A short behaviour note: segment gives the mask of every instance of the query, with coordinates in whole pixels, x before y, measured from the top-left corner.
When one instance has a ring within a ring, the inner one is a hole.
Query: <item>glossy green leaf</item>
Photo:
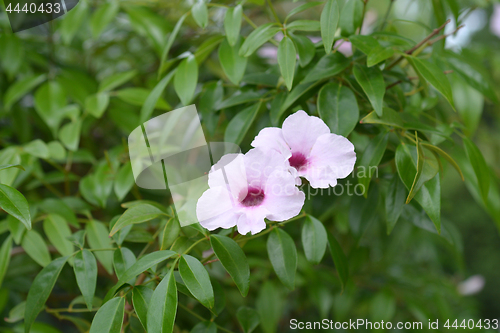
[[[317,6],[323,4],[323,2],[316,2],[312,1],[314,2],[308,2],[296,7],[289,11],[287,17],[286,16],[285,22],[289,20],[288,19],[294,15],[304,11],[306,10]]]
[[[268,280],[260,286],[260,290],[256,302],[256,308],[259,314],[260,320],[260,325],[264,333],[276,333],[277,331],[278,324],[283,314],[284,300],[282,295],[277,286]]]
[[[91,220],[87,222],[85,229],[87,233],[87,240],[91,249],[109,249],[113,248],[111,240],[108,236],[107,228],[100,222],[95,220]],[[113,251],[96,251],[95,255],[99,261],[104,267],[109,274],[113,274],[113,269],[112,265],[113,259]]]
[[[124,84],[130,80],[137,75],[137,71],[135,70],[131,70],[129,71],[116,73],[109,76],[108,76],[101,81],[99,85],[99,92],[103,92],[110,91]]]
[[[317,81],[328,78],[334,76],[338,74],[348,67],[350,60],[343,55],[339,52],[334,52],[336,53],[326,55],[321,58],[315,66],[306,76],[302,81],[302,83]]]
[[[109,103],[109,96],[107,93],[101,92],[90,96],[86,98],[85,103],[85,111],[87,112],[96,118],[101,118]]]
[[[9,169],[11,168],[15,168],[25,171],[24,167],[22,165],[18,164],[6,164],[4,165],[0,165],[0,171],[3,170]]]
[[[79,119],[68,123],[63,126],[59,132],[59,138],[60,140],[68,150],[74,151],[78,150],[80,139],[80,134],[82,125],[82,121]]]
[[[226,12],[224,19],[224,27],[226,35],[227,40],[231,46],[234,46],[238,40],[241,26],[243,11],[242,5],[239,4],[234,7],[229,7]]]
[[[367,58],[367,67],[371,67],[393,56],[395,52],[394,49],[380,46],[370,51]]]
[[[339,20],[340,13],[339,12],[339,7],[338,0],[326,0],[325,4],[321,13],[320,21],[321,29],[321,37],[323,41],[324,48],[327,55],[331,52],[337,27]]]
[[[279,113],[275,116],[279,118],[289,107],[290,107],[302,97],[310,93],[313,88],[317,86],[321,82],[317,81],[313,82],[302,83],[294,87],[288,94],[285,99],[285,100],[281,106]]]
[[[354,68],[354,75],[357,81],[367,96],[376,112],[379,117],[381,117],[383,113],[383,100],[386,90],[383,76],[381,71],[379,68],[375,67],[368,68],[357,64]]]
[[[293,42],[290,37],[286,36],[279,42],[277,57],[282,76],[288,89],[291,90],[293,82],[294,75],[296,62],[297,53]]]
[[[45,212],[51,214],[51,213],[59,215],[64,218],[66,222],[77,228],[81,227],[80,226],[77,220],[75,213],[63,200],[51,198],[49,198],[39,203],[39,207]]]
[[[115,92],[116,96],[122,100],[132,105],[139,106],[143,107],[151,93],[149,89],[141,88],[134,87],[132,88],[125,88]],[[156,104],[152,104],[153,108],[164,110],[168,110],[172,108],[164,99],[160,97],[161,98],[157,98]]]
[[[319,31],[321,30],[320,23],[319,21],[311,20],[297,20],[287,24],[286,27],[287,31],[299,30],[300,31]]]
[[[177,309],[178,297],[176,284],[172,269],[162,280],[155,290],[151,298],[150,305],[147,314],[147,332],[164,333],[169,333],[173,332],[174,325]]]
[[[295,275],[297,267],[297,253],[294,241],[284,230],[277,228],[270,233],[267,242],[267,251],[273,268],[280,280],[288,289],[293,290],[295,286]]]
[[[301,236],[305,254],[308,261],[313,264],[316,265],[320,263],[323,257],[326,250],[327,242],[327,234],[326,230],[321,222],[315,218],[309,215],[307,215],[303,225]]]
[[[74,263],[73,267],[76,278],[77,283],[89,311],[92,309],[92,304],[95,292],[97,280],[97,262],[94,256],[88,249],[83,249],[76,253],[74,259]]]
[[[223,266],[232,278],[244,298],[248,294],[250,273],[249,266],[247,259],[242,249],[235,241],[228,237],[215,234],[210,235],[211,245],[217,257]]]
[[[22,239],[21,245],[28,255],[36,262],[43,267],[47,266],[51,262],[51,258],[46,244],[42,237],[37,231],[33,230],[29,230]]]
[[[4,98],[4,106],[6,110],[10,110],[13,104],[20,100],[20,99],[45,80],[47,76],[44,74],[42,74],[37,76],[33,75],[29,75],[17,81],[10,86],[5,93]]]
[[[244,75],[247,63],[247,58],[239,55],[239,50],[242,44],[242,40],[240,39],[231,46],[226,38],[222,42],[219,48],[218,53],[221,66],[224,72],[229,79],[233,84],[238,85],[242,79]]]
[[[141,109],[140,116],[140,122],[142,123],[148,120],[151,116],[153,112],[155,107],[158,107],[161,95],[175,74],[175,70],[173,70],[164,77],[155,87],[148,96],[143,105]]]
[[[308,37],[300,35],[293,35],[289,33],[290,38],[292,39],[295,45],[297,52],[299,56],[299,63],[301,67],[305,67],[311,62],[314,57],[315,53],[315,47],[312,41]]]
[[[25,225],[28,230],[32,229],[31,228],[31,218],[28,204],[26,199],[20,192],[15,189],[11,187],[6,185],[0,184],[0,206],[3,210],[17,219]]]
[[[198,79],[198,66],[194,55],[189,55],[188,57],[181,61],[175,73],[174,80],[174,88],[181,101],[184,106],[189,105],[194,95],[195,90]]]
[[[118,279],[121,279],[126,271],[136,262],[136,258],[133,252],[129,249],[125,247],[120,247],[114,251],[113,258],[113,266]]]
[[[206,307],[211,309],[214,305],[214,295],[213,290],[208,273],[202,263],[197,259],[189,255],[182,255],[179,261],[179,272],[186,286],[194,297],[202,303]]]
[[[198,25],[202,28],[206,27],[208,23],[208,9],[206,3],[202,0],[197,0],[191,9],[193,18]]]
[[[122,277],[115,285],[111,290],[109,290],[103,302],[105,302],[113,297],[116,292],[121,286],[141,273],[176,254],[174,251],[165,250],[163,251],[158,251],[145,255],[139,259],[128,269],[123,273]]]
[[[363,16],[363,4],[362,0],[348,0],[344,5],[341,11],[339,23],[339,28],[340,26],[342,36],[347,37],[351,36],[355,33],[357,29],[361,27]]]
[[[348,263],[347,258],[336,238],[332,234],[328,233],[327,237],[331,255],[337,271],[342,286],[342,290],[344,290],[348,280],[349,276],[349,267]]]
[[[446,76],[441,68],[427,60],[414,57],[407,57],[407,58],[417,72],[438,90],[449,102],[453,109],[455,109],[453,99],[451,86]]]
[[[322,87],[319,93],[317,103],[319,115],[328,126],[333,133],[347,137],[358,123],[359,115],[359,110],[356,98],[354,94],[350,89],[335,82],[331,82]]]
[[[204,321],[195,325],[191,331],[189,332],[192,333],[215,333],[217,332],[217,328],[216,324],[212,321]]]
[[[242,328],[244,333],[251,333],[259,325],[260,321],[259,315],[257,311],[251,308],[247,307],[240,307],[236,313],[238,321],[240,324]]]
[[[481,152],[475,144],[467,137],[462,138],[465,151],[468,159],[471,164],[475,174],[479,187],[480,193],[484,201],[487,202],[490,184],[490,180],[489,169],[483,156]]]
[[[250,106],[245,109],[241,111],[235,116],[231,120],[228,125],[224,137],[224,142],[231,142],[236,144],[240,144],[244,138],[249,129],[253,123],[256,117],[262,103],[257,103],[257,104]]]
[[[218,110],[231,107],[237,105],[243,104],[249,102],[255,101],[260,99],[262,95],[257,92],[251,91],[246,91],[244,92],[238,92],[221,102],[216,104],[215,106],[215,110]]]
[[[51,262],[38,273],[33,282],[28,293],[24,317],[24,323],[25,333],[29,333],[32,326],[38,314],[42,309],[51,292],[62,269],[68,258],[69,257],[60,257]]]
[[[110,236],[112,236],[119,230],[127,225],[136,224],[148,221],[166,214],[162,211],[154,206],[147,204],[140,204],[127,209],[115,224],[110,232]]]
[[[365,54],[368,55],[374,50],[380,47],[379,43],[376,39],[371,36],[361,35],[354,35],[349,37],[349,40],[352,44],[355,47]]]
[[[366,116],[360,120],[360,123],[373,124],[382,124],[394,127],[403,128],[404,126],[403,122],[401,118],[400,114],[392,109],[384,107],[382,116],[378,116],[374,110]]]
[[[92,35],[95,38],[99,37],[99,36],[107,25],[114,19],[117,14],[119,9],[119,5],[118,1],[112,1],[110,2],[106,2],[101,5],[97,9],[92,15],[90,22],[90,24]]]
[[[464,180],[464,177],[460,168],[456,161],[448,154],[440,148],[436,146],[427,143],[421,142],[420,144],[424,147],[440,155],[448,162],[454,167],[461,177],[462,180]]]
[[[49,81],[40,86],[35,93],[35,109],[39,115],[52,131],[53,134],[56,133],[59,126],[64,116],[64,111],[63,109],[66,105],[66,96],[64,91],[60,84],[55,81]]]
[[[43,223],[43,229],[45,234],[49,240],[62,256],[68,256],[72,255],[74,251],[74,247],[71,241],[67,238],[71,236],[71,231],[66,221],[62,216],[55,214],[49,214]]]
[[[24,144],[23,150],[27,153],[35,157],[46,159],[49,158],[49,151],[47,146],[46,143],[39,139],[37,139],[32,141],[25,145]]]
[[[132,300],[135,311],[144,329],[147,329],[147,314],[149,307],[152,295],[153,295],[153,290],[145,286],[139,285],[132,288]]]
[[[178,219],[170,218],[165,225],[162,235],[161,246],[161,250],[164,250],[170,247],[178,237],[181,230],[179,223],[177,220]]]
[[[387,225],[387,234],[391,233],[399,218],[403,210],[405,204],[406,198],[406,189],[404,185],[401,181],[398,176],[394,176],[389,185],[385,199],[385,206]]]
[[[47,146],[49,153],[49,157],[56,160],[64,160],[66,157],[66,151],[63,145],[58,141],[52,141],[47,144]]]
[[[127,163],[121,166],[117,173],[114,183],[114,191],[119,201],[122,201],[134,185],[134,177],[132,171],[131,163],[127,161]]]
[[[8,236],[3,242],[3,243],[0,248],[0,286],[1,286],[6,273],[9,266],[11,253],[12,245],[12,236]]]
[[[277,33],[280,31],[280,27],[276,27],[275,23],[268,23],[260,26],[251,33],[246,39],[242,45],[239,52],[241,56],[247,57],[254,53],[256,50],[270,39]]]
[[[69,12],[65,14],[59,29],[59,32],[63,41],[66,45],[69,45],[76,34],[81,30],[82,24],[86,21],[90,11],[87,2],[82,1],[77,3]]]
[[[384,131],[379,134],[371,140],[363,153],[361,157],[358,161],[358,169],[357,173],[358,177],[358,182],[362,185],[364,196],[367,197],[370,183],[371,179],[374,174],[378,175],[378,166],[383,156],[387,146],[389,135]]]
[[[121,333],[122,327],[124,317],[125,301],[125,297],[116,297],[105,304],[98,310],[93,320],[89,333]]]
[[[161,60],[158,73],[158,80],[163,71],[164,65],[167,59],[168,54],[175,40],[184,21],[188,14],[189,13],[186,13],[180,17],[169,36],[165,45],[162,52]]]

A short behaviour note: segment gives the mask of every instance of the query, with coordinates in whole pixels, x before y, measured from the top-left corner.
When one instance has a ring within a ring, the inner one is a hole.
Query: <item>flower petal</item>
[[[237,224],[238,232],[243,235],[245,235],[250,231],[252,235],[258,233],[266,228],[266,224],[264,218],[266,214],[267,210],[260,208],[252,209],[246,210],[246,212],[240,215]]]
[[[291,151],[284,138],[282,134],[282,129],[275,127],[269,127],[261,130],[251,143],[251,146],[265,150],[271,149],[276,151],[283,155],[283,159],[288,159],[291,155]]]
[[[198,220],[203,227],[209,230],[214,230],[220,227],[226,229],[235,226],[237,222],[237,217],[232,200],[226,187],[222,186],[211,188],[204,192],[197,202],[196,212]]]
[[[208,183],[210,188],[214,188],[220,186],[226,187],[230,189],[233,198],[237,198],[241,191],[247,188],[247,182],[244,155],[242,154],[226,154],[212,167],[209,176]]]
[[[288,166],[286,161],[276,150],[264,150],[260,148],[253,148],[245,154],[246,180],[249,185],[255,187],[264,187],[267,180],[270,175],[277,170],[287,170]]]
[[[301,153],[306,157],[308,157],[312,148],[318,137],[324,134],[331,133],[329,128],[319,117],[310,116],[304,111],[300,110],[286,118],[282,127],[282,133],[285,140],[293,153],[297,152]]]
[[[313,188],[325,188],[337,185],[337,179],[341,179],[347,177],[353,170],[356,160],[356,156],[353,145],[349,140],[342,136],[330,133],[322,135],[318,138],[312,149],[308,160],[308,164],[307,168],[298,171],[299,175],[305,177]]]
[[[295,178],[291,173],[276,171],[269,177],[266,185],[264,205],[270,213],[266,216],[269,220],[276,221],[283,221],[291,218],[299,214],[304,204],[305,198],[305,194],[295,186]]]

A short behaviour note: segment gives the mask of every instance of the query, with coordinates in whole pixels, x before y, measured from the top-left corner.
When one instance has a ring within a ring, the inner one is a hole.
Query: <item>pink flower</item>
[[[304,203],[305,195],[295,185],[295,178],[288,170],[288,166],[280,155],[273,151],[266,151],[259,149],[253,149],[245,154],[229,154],[222,157],[220,161],[213,166],[209,174],[209,189],[205,191],[198,201],[196,211],[198,219],[203,227],[209,230],[214,230],[220,227],[226,229],[236,225],[239,233],[244,234],[250,233],[255,234],[266,228],[265,218],[274,221],[283,221],[295,216],[299,213]]]
[[[278,152],[291,168],[292,173],[298,177],[305,177],[313,188],[325,188],[337,185],[337,179],[345,178],[352,172],[356,159],[353,145],[349,140],[342,136],[330,133],[328,126],[318,117],[310,116],[305,111],[299,111],[286,118],[281,128],[263,128],[251,144],[253,147],[271,150]]]

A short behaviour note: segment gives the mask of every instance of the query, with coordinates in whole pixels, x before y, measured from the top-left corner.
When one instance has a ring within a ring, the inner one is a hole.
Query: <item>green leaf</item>
[[[247,63],[247,58],[239,55],[239,50],[242,44],[242,40],[240,39],[235,43],[231,46],[226,38],[224,39],[219,47],[218,52],[220,63],[223,70],[226,75],[233,84],[238,85],[242,79],[244,75]]]
[[[77,32],[82,30],[81,28],[82,24],[86,21],[89,13],[89,7],[87,3],[88,2],[80,1],[69,12],[65,14],[60,26],[59,31],[64,44],[69,45]]]
[[[212,234],[210,237],[211,245],[218,259],[234,281],[244,298],[248,293],[250,281],[249,282],[250,274],[249,265],[246,257],[242,249],[235,241],[228,237]]]
[[[25,171],[24,167],[22,165],[18,164],[7,164],[5,165],[0,165],[0,171],[3,170],[9,169],[11,168],[15,168]]]
[[[217,328],[216,324],[212,321],[203,321],[194,326],[190,333],[215,333],[217,332]]]
[[[112,171],[110,165],[102,161],[98,166],[96,172],[88,175],[81,180],[79,185],[80,191],[83,196],[86,200],[94,205],[99,206],[103,208],[106,206],[107,200],[113,189],[113,180],[111,175]]]
[[[122,85],[130,80],[134,77],[136,76],[137,72],[136,70],[132,70],[130,71],[122,72],[113,74],[105,78],[100,82],[99,87],[99,92],[103,92],[110,91]]]
[[[28,230],[32,229],[31,228],[31,218],[28,204],[26,199],[20,192],[15,189],[11,187],[6,185],[0,184],[0,206],[3,210],[17,219],[25,225]]]
[[[119,5],[118,1],[113,1],[111,2],[106,2],[101,5],[97,7],[97,9],[93,14],[90,21],[90,25],[93,38],[96,39],[101,33],[108,24],[114,19],[117,14],[119,9]]]
[[[4,106],[7,111],[11,108],[13,104],[14,104],[27,94],[33,89],[40,84],[48,77],[44,74],[42,74],[37,76],[33,75],[29,75],[17,81],[10,86],[5,93],[4,98]]]
[[[85,100],[85,111],[87,112],[96,118],[101,118],[109,103],[109,94],[102,92],[88,96]]]
[[[406,188],[397,175],[395,175],[391,181],[388,188],[387,193],[385,200],[385,206],[387,225],[387,234],[390,234],[397,222],[405,204],[406,198]]]
[[[92,304],[95,292],[97,280],[97,264],[96,260],[94,256],[90,251],[86,249],[82,249],[81,251],[77,252],[74,258],[74,263],[73,267],[76,278],[77,283],[89,311],[93,310],[92,309]]]
[[[216,104],[214,108],[216,110],[218,110],[231,107],[237,105],[258,100],[261,98],[261,94],[257,92],[250,90],[249,91],[239,92],[239,91],[232,95],[232,96],[221,102]]]
[[[161,250],[164,250],[170,247],[178,237],[181,230],[178,220],[174,218],[170,218],[165,225],[162,235],[161,248]]]
[[[287,22],[289,18],[296,14],[297,14],[306,10],[317,6],[323,4],[323,2],[307,2],[289,11],[287,17],[286,15],[285,23]]]
[[[241,111],[235,116],[231,120],[228,125],[224,137],[224,141],[234,143],[238,145],[241,143],[249,129],[253,123],[256,117],[261,105],[260,101],[259,103],[252,105]]]
[[[87,239],[91,249],[108,249],[112,248],[112,244],[111,240],[108,236],[107,228],[102,223],[95,220],[91,220],[87,222],[85,229],[87,233]],[[96,251],[95,255],[99,261],[104,267],[109,274],[113,274],[113,269],[112,265],[113,259],[113,255],[112,251]]]
[[[35,278],[28,293],[24,317],[25,321],[24,322],[25,333],[29,333],[32,326],[38,314],[42,309],[51,292],[62,269],[68,258],[69,257],[62,257],[56,259],[48,264],[45,268],[44,267]]]
[[[302,83],[306,83],[314,81],[318,81],[324,79],[337,75],[349,66],[350,60],[343,55],[339,52],[334,52],[336,53],[326,55],[321,58],[316,65],[306,76],[302,81]]]
[[[297,55],[294,43],[288,36],[284,36],[280,43],[279,43],[277,55],[278,63],[283,77],[288,90],[291,90],[293,82],[294,75]]]
[[[414,57],[407,56],[407,58],[417,72],[438,90],[448,101],[454,110],[455,110],[453,99],[451,86],[446,76],[440,68],[436,65],[426,60]]]
[[[121,166],[117,173],[114,183],[114,191],[119,201],[123,200],[133,186],[134,184],[134,179],[132,171],[131,163],[128,162]]]
[[[148,96],[143,105],[141,109],[140,116],[140,123],[143,123],[148,120],[151,116],[154,110],[154,108],[158,106],[161,102],[160,96],[165,89],[168,84],[171,80],[175,73],[175,70],[173,70],[164,77],[155,87]]]
[[[490,180],[489,169],[483,156],[481,152],[475,144],[468,138],[464,137],[463,139],[463,143],[467,158],[471,164],[475,174],[481,195],[485,203],[487,203],[490,184]]]
[[[243,11],[242,5],[238,4],[237,6],[233,7],[229,7],[226,12],[224,19],[224,27],[226,35],[227,40],[231,46],[234,46],[238,40],[240,31]]]
[[[67,222],[76,228],[80,227],[75,214],[71,208],[62,200],[58,199],[49,198],[39,203],[39,207],[45,212],[50,214],[51,213],[59,215],[64,218],[66,222]]]
[[[374,110],[366,116],[360,120],[360,123],[373,124],[381,124],[390,126],[394,127],[403,128],[404,126],[403,122],[399,113],[392,109],[384,107],[382,116],[378,116]]]
[[[78,120],[68,123],[63,126],[59,132],[59,138],[60,140],[68,150],[74,151],[78,150],[80,139],[80,135],[82,122],[79,118]]]
[[[163,49],[158,74],[158,80],[163,71],[164,65],[167,59],[168,54],[183,23],[188,14],[189,13],[186,13],[180,17],[170,35]],[[161,89],[162,92],[165,89]]]
[[[3,242],[3,243],[0,248],[0,286],[1,286],[6,273],[9,266],[10,258],[12,247],[12,236],[8,236]]]
[[[194,297],[202,303],[206,307],[210,309],[214,307],[214,295],[213,290],[208,273],[202,263],[197,259],[189,255],[182,255],[179,262],[179,272],[186,286]]]
[[[327,0],[322,11],[320,19],[321,29],[321,36],[324,45],[325,51],[327,55],[331,52],[337,27],[339,20],[340,13],[339,12],[339,6],[337,0]]]
[[[136,258],[133,252],[129,249],[125,247],[120,247],[114,251],[113,258],[113,266],[118,279],[121,279],[126,271],[136,262]]]
[[[320,81],[316,81],[314,82],[302,83],[298,85],[287,95],[285,100],[281,106],[279,113],[275,115],[278,118],[280,118],[282,114],[298,100],[303,96],[310,92],[314,87],[320,83]]]
[[[363,17],[363,2],[360,0],[348,0],[344,5],[341,12],[339,24],[341,31],[342,36],[347,37],[351,36],[355,33],[357,29],[361,27]]]
[[[261,286],[256,302],[256,308],[259,314],[261,327],[264,333],[277,333],[277,327],[283,313],[284,303],[283,297],[280,292],[274,284],[268,280]]]
[[[17,148],[12,146],[4,149],[0,151],[0,160],[2,164],[21,164],[21,159]],[[6,170],[0,170],[0,183],[7,185],[12,185],[18,174],[20,170],[16,169],[10,169]]]
[[[137,285],[132,290],[132,300],[135,311],[144,329],[147,329],[147,314],[152,295],[153,295],[153,290],[147,287],[141,285]]]
[[[359,110],[356,98],[354,94],[350,89],[335,82],[331,82],[322,87],[319,93],[317,103],[319,115],[328,126],[333,133],[347,137],[355,127],[359,118]]]
[[[174,78],[174,87],[175,91],[179,97],[183,105],[189,105],[194,95],[195,90],[198,79],[198,66],[195,57],[191,54],[181,62],[177,68]]]
[[[382,321],[390,321],[393,317],[396,311],[396,300],[392,294],[392,293],[387,290],[383,290],[375,295],[371,301],[370,308],[369,307],[370,313],[370,318],[373,318],[373,320]]]
[[[250,333],[259,325],[260,321],[259,315],[257,311],[251,308],[247,307],[240,307],[236,313],[238,321],[240,324],[242,328],[244,333]]]
[[[289,33],[290,38],[292,39],[295,45],[297,52],[299,56],[299,63],[302,68],[308,65],[314,57],[315,53],[315,47],[311,40],[308,37],[300,35],[293,35]]]
[[[359,241],[371,223],[375,221],[378,215],[373,213],[374,207],[378,207],[379,197],[379,191],[376,183],[368,192],[367,198],[360,195],[353,195],[349,204],[348,216],[348,220],[349,226],[355,238]]]
[[[64,160],[66,157],[66,151],[62,144],[58,141],[52,141],[47,144],[47,145],[49,152],[50,159],[51,158],[57,160]]]
[[[324,255],[326,249],[327,243],[327,234],[326,230],[321,222],[315,218],[309,215],[308,214],[303,224],[302,232],[301,236],[305,254],[308,261],[313,264],[316,265],[320,263]]]
[[[464,180],[464,177],[460,168],[456,161],[453,158],[440,148],[436,146],[427,143],[421,142],[420,144],[424,147],[440,155],[454,167],[461,177],[462,181]]]
[[[166,214],[159,209],[151,205],[147,204],[140,204],[127,209],[114,225],[109,235],[112,236],[119,230],[127,225],[136,224],[148,221]]]
[[[371,67],[393,56],[395,52],[394,49],[380,46],[370,51],[367,58],[367,67]]]
[[[80,249],[84,247],[85,241],[86,231],[84,230],[79,230],[67,238]]]
[[[348,280],[349,274],[349,270],[347,258],[335,237],[329,233],[327,235],[330,252],[342,285],[342,290],[344,290]]]
[[[66,94],[60,84],[55,81],[49,81],[39,87],[35,93],[35,109],[44,122],[46,123],[51,130],[53,134],[55,134],[64,116],[64,108],[66,105]]]
[[[1,64],[4,70],[7,74],[10,81],[18,71],[23,63],[24,57],[25,52],[23,47],[24,43],[22,43],[20,38],[18,38],[15,34],[11,33],[5,33],[8,28],[4,28],[0,37],[0,59],[2,59]]]
[[[357,81],[358,82],[370,101],[378,116],[381,117],[383,113],[383,100],[386,90],[383,76],[381,71],[378,67],[374,67],[368,68],[364,66],[359,65],[355,65],[354,70],[354,75]]]
[[[374,50],[380,47],[379,43],[376,39],[371,36],[361,35],[354,35],[349,37],[349,40],[352,44],[355,47],[365,54],[368,55]]]
[[[62,216],[55,214],[49,214],[43,223],[43,227],[45,234],[50,242],[58,251],[62,256],[68,256],[72,255],[74,251],[74,247],[72,243],[68,239],[71,235],[71,231],[66,221]]]
[[[122,100],[132,105],[144,107],[143,106],[151,93],[148,89],[142,88],[138,88],[134,87],[132,88],[125,88],[115,92],[116,96]],[[161,98],[157,98],[156,103],[157,104],[153,105],[153,109],[156,108],[160,109],[165,110],[171,109],[171,107],[165,100]]]
[[[197,0],[195,4],[192,7],[192,14],[193,18],[198,25],[203,29],[207,26],[208,22],[208,11],[207,6],[203,0]]]
[[[281,30],[275,23],[268,23],[263,25],[262,25],[257,28],[250,34],[242,45],[239,52],[241,56],[247,57],[254,53],[257,49],[265,43]]]
[[[290,23],[286,24],[286,27],[287,31],[299,30],[300,31],[319,31],[321,30],[320,23],[319,21],[311,20],[297,20]]]
[[[194,54],[195,57],[198,65],[200,65],[205,61],[207,57],[211,55],[213,51],[225,38],[224,36],[220,35],[215,35],[211,37],[210,37],[203,42],[196,50]]]
[[[389,136],[387,132],[383,131],[370,141],[363,154],[360,160],[359,160],[357,172],[358,178],[358,182],[362,185],[364,196],[367,197],[369,187],[371,179],[373,175],[372,169],[376,169],[375,174],[378,175],[378,166],[383,156],[387,146]]]
[[[441,230],[441,223],[440,216],[441,202],[440,187],[439,172],[433,178],[422,184],[419,191],[414,196],[415,200],[421,205],[436,227],[439,234]],[[411,189],[417,173],[418,156],[416,147],[404,144],[400,144],[396,150],[396,154],[395,158],[398,174],[408,190]]]
[[[177,289],[173,272],[171,269],[168,274],[163,278],[159,285],[155,289],[151,299],[147,314],[147,332],[164,333],[171,333],[173,332],[178,300]]]
[[[270,233],[267,242],[267,251],[273,268],[280,280],[288,289],[293,290],[295,286],[295,275],[297,267],[297,253],[294,241],[284,230],[277,228]]]
[[[117,290],[124,284],[141,273],[176,254],[174,251],[165,250],[163,251],[157,251],[146,255],[139,259],[128,269],[123,273],[122,277],[115,285],[111,290],[109,290],[103,302],[105,302],[113,297]]]
[[[89,333],[121,333],[122,327],[124,317],[125,301],[125,297],[116,297],[105,304],[98,310],[93,320]]]

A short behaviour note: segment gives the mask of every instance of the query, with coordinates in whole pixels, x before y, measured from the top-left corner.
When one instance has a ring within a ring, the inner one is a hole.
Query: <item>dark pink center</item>
[[[298,170],[303,167],[307,164],[307,160],[305,156],[301,153],[297,152],[294,152],[290,158],[289,160],[290,166],[291,166]]]
[[[259,188],[256,188],[250,187],[245,197],[241,202],[241,204],[247,207],[252,207],[260,205],[264,199],[265,196],[263,191]]]

